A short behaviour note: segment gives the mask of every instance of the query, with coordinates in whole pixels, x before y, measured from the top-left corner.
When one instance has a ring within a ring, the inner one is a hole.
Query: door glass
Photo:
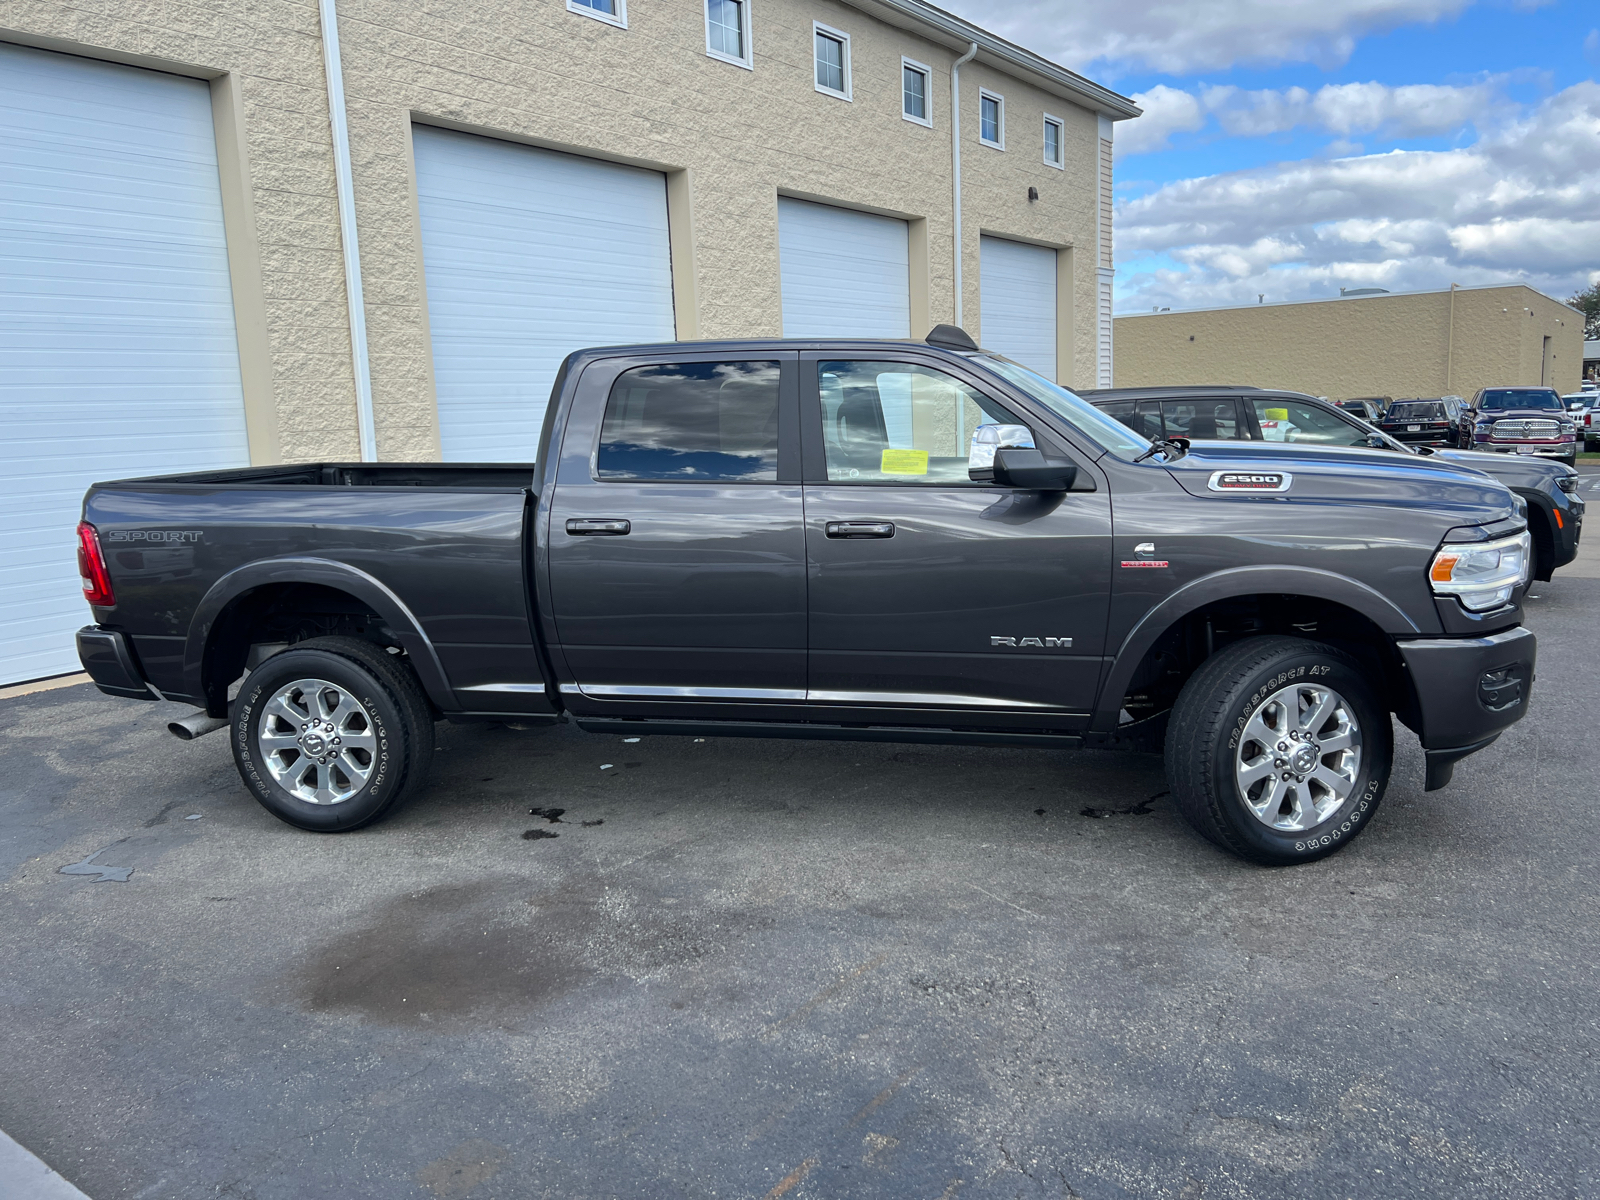
[[[1236,403],[1232,400],[1187,400],[1183,401],[1163,401],[1162,408],[1167,435],[1205,440],[1237,440],[1241,436],[1238,426]]]
[[[971,432],[980,424],[1017,424],[1017,418],[968,385],[943,372],[915,364],[877,361],[832,361],[818,364],[825,452],[829,481],[985,486],[972,483],[967,473]]]
[[[660,364],[632,369],[621,374],[613,385],[604,415],[595,476],[602,480],[654,480],[688,482],[741,481],[776,481],[780,368],[777,362],[749,361]]]
[[[1264,439],[1269,442],[1291,442],[1345,446],[1367,446],[1368,433],[1354,424],[1325,410],[1297,401],[1274,398],[1252,399]]]

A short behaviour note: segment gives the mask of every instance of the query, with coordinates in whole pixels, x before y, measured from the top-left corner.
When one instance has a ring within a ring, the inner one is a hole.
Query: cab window
[[[1237,440],[1244,436],[1239,427],[1237,408],[1233,400],[1196,400],[1163,401],[1161,405],[1166,435],[1170,437],[1184,437],[1200,440]]]
[[[600,480],[653,480],[678,482],[777,481],[780,364],[772,361],[667,363],[623,371],[613,385],[604,415],[595,475]]]
[[[1368,433],[1345,419],[1326,410],[1297,401],[1277,398],[1251,399],[1265,441],[1344,446],[1367,446]]]
[[[818,380],[822,414],[824,448],[828,479],[832,482],[918,484],[975,486],[967,474],[972,431],[981,425],[1022,423],[993,401],[952,375],[919,364],[879,361],[821,361]]]

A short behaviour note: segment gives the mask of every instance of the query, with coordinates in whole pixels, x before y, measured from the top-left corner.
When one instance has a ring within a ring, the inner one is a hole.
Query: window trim
[[[705,24],[706,52],[708,57],[753,71],[753,40],[751,34],[752,19],[750,7],[752,0],[739,0],[741,20],[741,39],[745,54],[744,58],[737,58],[714,49],[711,40],[710,0],[703,0],[703,15]]]
[[[1005,137],[1006,129],[1004,96],[980,87],[979,92],[979,144],[1002,151],[1005,151]],[[998,140],[991,140],[983,137],[983,102],[986,99],[995,101],[997,106]]]
[[[1041,129],[1042,135],[1042,151],[1044,164],[1058,170],[1064,170],[1064,121],[1060,118],[1045,112]],[[1057,132],[1057,147],[1059,158],[1056,162],[1048,158],[1048,136],[1043,132],[1053,125]]]
[[[902,75],[901,86],[902,110],[901,115],[904,120],[929,128],[933,128],[932,113],[933,109],[931,91],[931,83],[932,69],[926,64],[902,55]],[[906,112],[905,103],[904,73],[908,69],[921,73],[924,81],[924,105],[927,115],[923,117],[917,117]]]
[[[619,28],[627,29],[626,0],[612,0],[617,10],[615,14],[608,14],[583,4],[576,0],[566,0],[566,7],[568,11],[580,14]]]
[[[853,103],[851,47],[850,34],[836,28],[814,20],[813,25],[813,80],[815,90],[823,95]],[[837,91],[826,87],[817,81],[817,68],[816,45],[818,37],[825,37],[840,43],[841,49],[843,90]]]

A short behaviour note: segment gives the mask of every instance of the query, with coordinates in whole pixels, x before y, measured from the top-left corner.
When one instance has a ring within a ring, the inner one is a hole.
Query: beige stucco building
[[[1427,292],[1351,296],[1325,300],[1119,316],[1114,320],[1116,385],[1246,384],[1290,389],[1340,399],[1362,396],[1420,397],[1469,396],[1479,387],[1495,385],[1549,385],[1565,392],[1577,387],[1582,363],[1583,319],[1577,311],[1521,284]]]

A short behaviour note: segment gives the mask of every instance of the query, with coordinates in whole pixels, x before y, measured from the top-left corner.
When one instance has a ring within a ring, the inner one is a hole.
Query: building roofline
[[[1329,297],[1300,300],[1276,301],[1271,305],[1230,304],[1168,310],[1160,312],[1126,312],[1115,315],[1115,319],[1166,316],[1176,316],[1208,312],[1230,311],[1315,304],[1366,301],[1382,301],[1387,299],[1428,295],[1448,295],[1451,289],[1428,288],[1412,290]],[[1455,287],[1455,292],[1470,292],[1519,288],[1529,291],[1578,315],[1583,315],[1567,303],[1550,296],[1521,281],[1509,281],[1504,283]]]
[[[1045,58],[922,0],[843,0],[848,5],[897,27],[914,30],[950,48],[963,51],[973,44],[979,46],[977,61],[1022,77],[1049,92],[1089,108],[1115,121],[1141,116],[1143,110],[1127,98]]]

